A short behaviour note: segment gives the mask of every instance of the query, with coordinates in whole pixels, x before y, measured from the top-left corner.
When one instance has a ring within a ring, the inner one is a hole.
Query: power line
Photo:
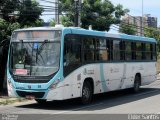
[[[113,28],[109,28],[111,29],[119,32],[119,30]]]
[[[59,4],[57,2],[53,2],[46,0],[41,0],[39,1],[50,3]]]
[[[43,5],[39,5],[39,7],[46,7],[53,8],[54,6]]]
[[[27,14],[19,14],[13,13],[9,13],[9,15],[13,15],[18,16],[23,15],[21,16],[25,15],[23,16],[27,15],[25,16],[34,15],[38,15],[36,13],[32,13],[31,15],[31,13]],[[43,14],[42,12],[42,15],[59,15],[55,13],[48,13],[50,14],[45,13]],[[67,15],[67,13],[62,13],[64,14],[60,14],[63,15]],[[1,12],[0,15],[3,15]]]

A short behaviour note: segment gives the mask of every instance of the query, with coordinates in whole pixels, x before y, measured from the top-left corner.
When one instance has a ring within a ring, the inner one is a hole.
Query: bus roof
[[[62,30],[62,28],[50,27],[33,27],[29,28],[26,28],[14,30],[17,32],[22,31],[31,31],[34,30],[32,31],[37,30]]]
[[[95,36],[106,37],[111,38],[115,39],[113,38],[130,40],[133,41],[131,40],[137,41],[152,42],[158,42],[153,38],[146,37],[133,35],[121,34],[114,34],[110,33],[103,31],[105,32],[101,31],[91,30],[81,29],[75,28],[71,27],[73,28],[65,28],[63,29],[69,30],[69,29],[71,30],[73,34],[78,34],[89,35],[93,36],[91,35]]]
[[[19,31],[23,31],[38,30],[59,30],[70,31],[74,34],[79,34],[93,36],[106,37],[111,38],[115,39],[113,38],[121,39],[132,40],[137,41],[152,42],[158,42],[153,38],[145,37],[132,35],[122,34],[114,34],[103,31],[89,30],[81,28],[71,27],[32,27],[34,28],[29,28],[14,30],[18,32]]]

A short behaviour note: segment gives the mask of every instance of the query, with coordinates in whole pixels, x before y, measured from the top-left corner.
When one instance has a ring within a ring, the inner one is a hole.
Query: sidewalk
[[[12,104],[16,102],[20,102],[27,101],[26,99],[22,98],[12,98],[8,97],[7,93],[5,92],[0,92],[0,105],[5,105]]]

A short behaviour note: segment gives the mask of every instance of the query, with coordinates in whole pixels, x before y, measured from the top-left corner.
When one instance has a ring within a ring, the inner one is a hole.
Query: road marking
[[[83,109],[93,107],[104,104],[104,103],[101,102],[101,103],[96,104],[82,107],[77,108],[68,110],[69,111],[63,111],[54,113],[54,115],[57,114],[62,114],[71,112]]]

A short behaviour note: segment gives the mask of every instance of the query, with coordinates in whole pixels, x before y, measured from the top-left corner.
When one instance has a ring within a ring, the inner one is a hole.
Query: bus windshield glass
[[[11,71],[13,75],[24,76],[48,76],[53,74],[57,72],[59,68],[60,60],[60,44],[61,32],[59,31],[47,31],[41,31],[38,33],[40,31],[26,31],[24,32],[15,32],[12,38],[11,47],[10,54],[11,52],[10,59],[10,71]],[[32,35],[35,34],[37,35]]]

